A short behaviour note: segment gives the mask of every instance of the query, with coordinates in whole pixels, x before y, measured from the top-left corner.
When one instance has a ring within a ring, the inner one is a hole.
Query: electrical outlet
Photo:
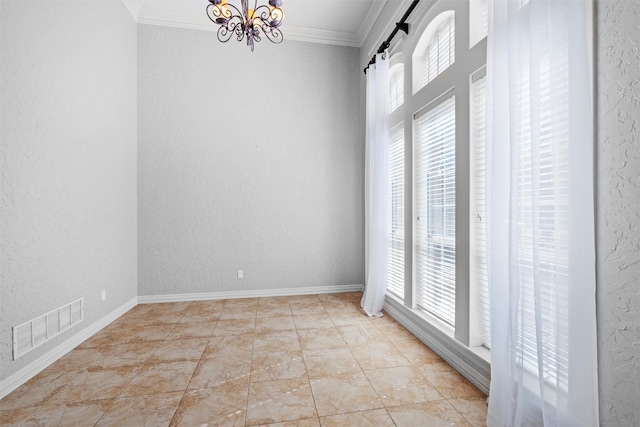
[[[238,270],[237,273],[237,278],[239,279],[243,279],[243,270]]]
[[[105,301],[106,299],[106,290],[102,290],[101,295],[101,301]]]

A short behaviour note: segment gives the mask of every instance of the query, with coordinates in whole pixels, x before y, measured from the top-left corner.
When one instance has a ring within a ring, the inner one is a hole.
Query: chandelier
[[[282,9],[282,0],[268,0],[269,5],[257,5],[257,0],[253,0],[253,8],[249,8],[249,0],[241,0],[241,10],[224,0],[209,0],[210,4],[206,7],[207,15],[212,22],[219,25],[217,36],[219,41],[226,42],[235,35],[238,41],[242,41],[246,35],[248,45],[253,52],[255,42],[260,42],[263,35],[273,43],[281,43],[283,39],[282,33],[279,28],[284,18],[284,13]]]

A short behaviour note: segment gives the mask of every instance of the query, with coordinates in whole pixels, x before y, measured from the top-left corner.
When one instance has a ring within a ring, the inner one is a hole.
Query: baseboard
[[[336,293],[355,292],[363,292],[364,286],[360,284],[353,284],[351,285],[323,286],[295,288],[287,288],[263,290],[224,291],[218,292],[155,295],[142,295],[138,296],[138,303],[142,304],[151,303],[180,302],[187,301],[213,300],[245,298],[267,297],[274,296],[285,296],[306,295]]]
[[[488,396],[490,381],[490,364],[476,354],[470,349],[451,337],[441,332],[399,302],[387,297],[383,310],[426,345]]]
[[[0,400],[52,364],[84,341],[92,336],[118,318],[129,310],[137,305],[137,298],[134,298],[123,304],[86,328],[77,333],[12,375],[0,382]]]

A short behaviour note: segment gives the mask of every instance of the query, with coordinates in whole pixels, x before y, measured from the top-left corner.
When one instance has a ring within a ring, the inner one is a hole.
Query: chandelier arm
[[[283,36],[281,30],[277,27],[264,24],[263,28],[262,26],[263,33],[270,42],[277,44],[282,43],[283,39]]]
[[[228,41],[234,34],[238,35],[238,30],[242,26],[237,22],[228,22],[227,25],[220,25],[217,32],[217,37],[219,41],[224,43]],[[241,36],[243,33],[241,30],[240,32]]]

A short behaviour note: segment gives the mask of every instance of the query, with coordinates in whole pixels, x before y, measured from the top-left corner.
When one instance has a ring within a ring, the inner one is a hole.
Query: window
[[[455,326],[455,212],[456,208],[455,167],[455,102],[452,96],[415,118],[415,152],[416,230],[416,240],[415,245],[417,306],[451,325]]]
[[[404,125],[401,123],[390,131],[390,145],[389,154],[390,168],[389,172],[391,189],[391,221],[389,233],[388,276],[387,290],[394,295],[402,299],[404,298],[404,245],[405,241],[404,236]]]
[[[542,58],[535,68],[539,74],[536,78],[540,85],[534,89],[539,97],[531,103],[531,87],[528,63],[523,64],[518,94],[521,130],[517,137],[519,146],[518,189],[517,207],[520,238],[518,250],[520,261],[518,272],[520,281],[531,285],[522,287],[528,291],[522,296],[523,314],[519,328],[523,331],[519,350],[525,354],[521,364],[535,376],[541,375],[547,384],[567,390],[568,386],[568,337],[560,333],[568,331],[568,287],[557,285],[558,277],[568,276],[568,262],[569,164],[567,123],[569,102],[558,102],[559,99],[568,99],[568,84],[551,87],[551,81],[569,81],[568,56],[564,50],[559,49],[554,58]],[[538,332],[544,337],[542,351],[549,362],[542,364],[542,372],[538,372]],[[536,300],[541,301],[541,330],[536,332],[534,320]],[[534,262],[540,265],[537,280],[541,283],[539,294],[533,294]],[[532,136],[530,129],[533,105],[536,116],[540,133]],[[535,137],[538,150],[532,150],[532,141]],[[538,194],[536,207],[532,194],[535,190]]]
[[[455,15],[453,11],[448,11],[440,14],[431,22],[425,31],[416,47],[413,57],[414,89],[414,93],[429,83],[455,62]]]
[[[472,217],[484,216],[484,193],[475,190],[474,184],[485,187],[470,174],[483,173],[484,149],[484,114],[484,74],[476,74],[486,64],[486,43],[468,46],[467,22],[470,17],[470,3],[453,0],[437,0],[433,2],[420,2],[414,12],[413,31],[391,48],[404,61],[401,67],[410,67],[411,92],[405,91],[403,103],[389,114],[391,133],[390,161],[393,218],[390,230],[389,278],[387,292],[391,305],[419,330],[436,328],[442,332],[437,339],[445,347],[459,350],[460,346],[475,347],[475,354],[488,359],[488,333],[483,334],[478,326],[485,318],[488,331],[488,310],[485,254],[475,248],[483,242],[484,228],[472,225]],[[392,75],[391,94],[397,88]],[[483,156],[477,157],[473,150],[476,146]],[[465,41],[456,45],[456,39]],[[477,290],[483,286],[484,294]]]
[[[471,182],[470,186],[472,210],[470,219],[472,244],[470,245],[471,281],[474,293],[476,297],[473,303],[476,315],[473,319],[476,323],[478,337],[481,345],[490,348],[489,292],[488,285],[486,241],[487,243],[485,185],[486,181],[485,166],[485,154],[486,142],[485,138],[486,116],[486,76],[484,72],[479,75],[473,75],[471,86],[471,104],[470,108],[471,118],[470,122],[472,143],[471,150]]]
[[[398,107],[402,105],[404,101],[404,64],[397,64],[391,67],[390,74],[390,112],[395,111]]]

